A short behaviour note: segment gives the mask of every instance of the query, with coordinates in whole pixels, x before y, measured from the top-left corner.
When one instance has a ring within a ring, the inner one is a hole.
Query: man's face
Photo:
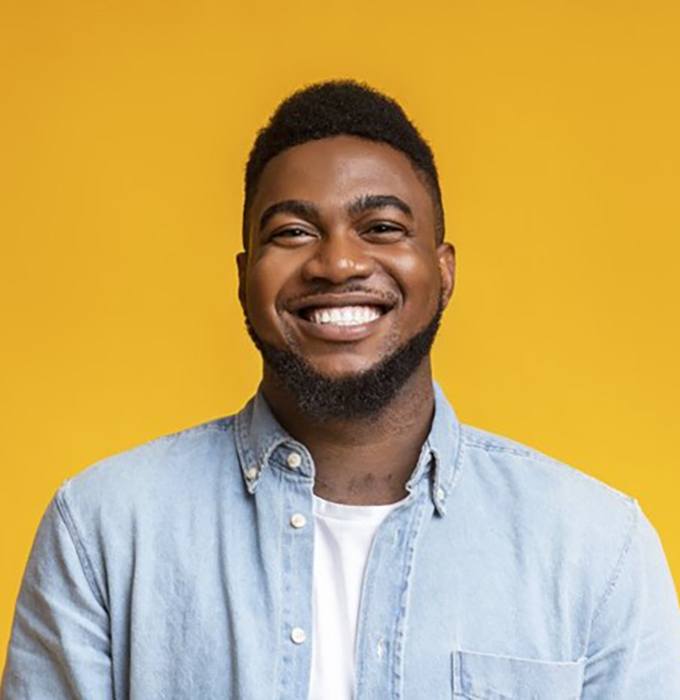
[[[254,335],[268,345],[301,358],[318,374],[333,379],[366,372],[422,331],[437,313],[440,303],[445,307],[453,290],[454,266],[453,248],[447,244],[436,245],[434,207],[429,191],[405,155],[388,145],[350,136],[340,136],[312,141],[287,149],[268,162],[262,174],[250,209],[249,251],[238,255],[241,303]]]

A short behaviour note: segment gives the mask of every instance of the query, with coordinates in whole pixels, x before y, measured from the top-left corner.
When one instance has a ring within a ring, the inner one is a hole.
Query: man
[[[352,81],[310,86],[285,101],[257,137],[247,165],[239,293],[249,331],[263,358],[263,378],[255,398],[239,413],[161,439],[101,462],[62,485],[42,520],[21,587],[3,685],[3,700],[73,698],[310,700],[475,698],[629,700],[680,698],[680,611],[659,538],[633,499],[519,444],[460,424],[431,374],[429,350],[454,286],[454,248],[444,241],[444,221],[437,173],[431,151],[395,101]]]

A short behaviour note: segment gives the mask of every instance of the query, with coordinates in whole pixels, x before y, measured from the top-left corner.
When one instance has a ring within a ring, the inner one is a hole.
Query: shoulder
[[[63,483],[53,498],[54,508],[50,507],[51,518],[59,518],[65,526],[92,587],[106,601],[107,581],[109,576],[128,578],[138,552],[154,553],[158,555],[181,548],[199,519],[212,516],[219,499],[238,482],[234,477],[236,460],[232,434],[232,416],[204,423],[145,443],[98,461]]]
[[[519,537],[532,543],[544,553],[550,551],[571,561],[598,561],[603,567],[602,576],[610,573],[627,550],[643,517],[636,499],[576,468],[511,439],[465,425],[461,428],[461,484],[494,513],[498,523],[503,523]]]
[[[468,468],[482,473],[495,474],[497,478],[509,484],[515,484],[522,487],[520,493],[530,498],[539,494],[545,500],[554,496],[578,503],[585,501],[597,506],[609,507],[626,513],[635,508],[636,500],[631,496],[592,476],[583,471],[522,443],[472,426],[461,425],[461,449]]]
[[[129,510],[139,505],[148,510],[180,493],[190,491],[200,485],[211,488],[224,470],[224,464],[235,460],[232,433],[234,416],[226,416],[159,437],[98,461],[64,482],[56,497],[65,509],[74,508],[85,515],[114,510]]]

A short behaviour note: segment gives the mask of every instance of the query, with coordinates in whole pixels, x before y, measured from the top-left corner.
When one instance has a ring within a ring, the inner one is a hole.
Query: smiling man
[[[249,332],[264,361],[259,391],[240,413],[188,429],[103,461],[63,484],[42,519],[21,587],[2,690],[4,700],[150,698],[281,700],[448,700],[453,698],[574,700],[667,700],[680,697],[680,611],[659,538],[634,500],[525,446],[461,424],[432,375],[429,352],[454,286],[454,248],[444,240],[444,219],[437,173],[430,148],[394,101],[361,84],[345,81],[314,85],[287,98],[257,137],[246,170],[242,252],[237,256],[240,298]]]

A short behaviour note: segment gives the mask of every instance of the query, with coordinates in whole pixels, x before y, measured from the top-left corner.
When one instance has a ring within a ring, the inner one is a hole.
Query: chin
[[[357,361],[356,358],[345,361],[323,361],[317,362],[310,358],[305,358],[308,366],[320,376],[329,380],[338,380],[354,378],[358,377],[379,365],[379,360],[370,361],[366,360]]]

